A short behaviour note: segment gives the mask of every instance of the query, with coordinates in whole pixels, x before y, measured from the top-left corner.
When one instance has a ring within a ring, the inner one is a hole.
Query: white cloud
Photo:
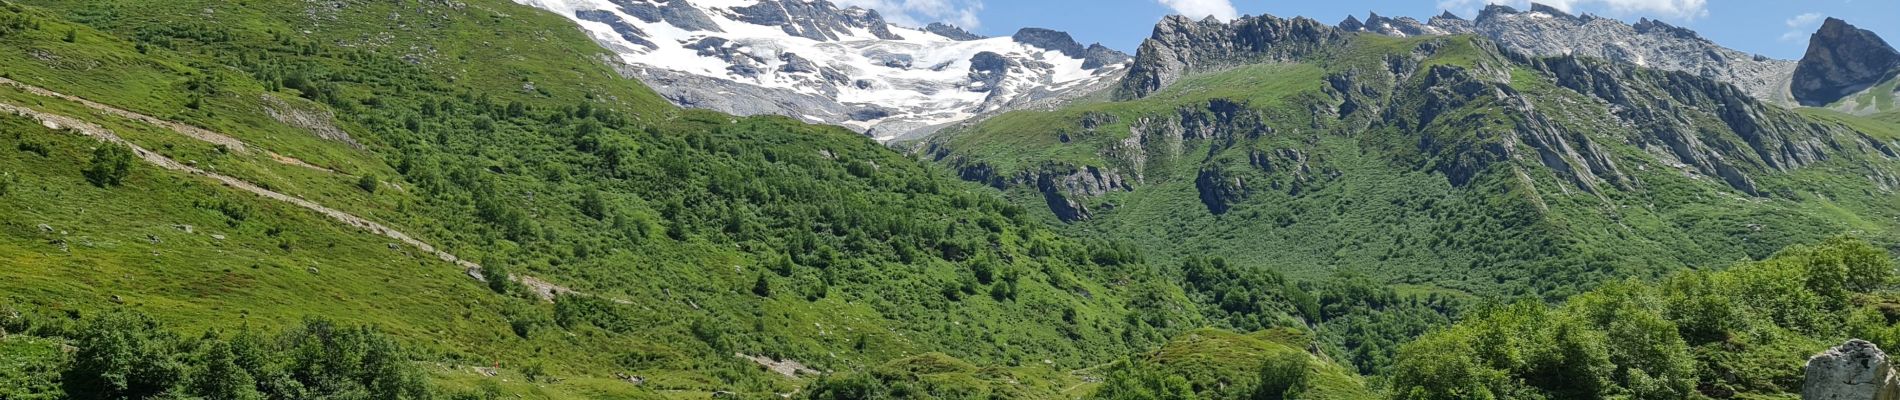
[[[1156,0],[1161,4],[1171,9],[1178,14],[1197,19],[1212,16],[1224,20],[1232,20],[1238,17],[1239,13],[1229,0]]]
[[[980,26],[981,22],[978,15],[984,6],[982,0],[833,0],[840,7],[858,7],[875,10],[889,22],[902,26],[919,27],[934,22],[943,22],[956,25],[967,30],[974,30]]]
[[[1586,12],[1595,12],[1618,16],[1645,16],[1685,20],[1691,20],[1707,16],[1707,0],[1538,0],[1537,2],[1571,13]],[[1525,9],[1530,6],[1531,0],[1439,0],[1438,5],[1442,9],[1465,15],[1474,15],[1479,7],[1486,4],[1500,4]]]
[[[1810,26],[1820,21],[1825,17],[1819,13],[1810,12],[1792,17],[1786,21],[1786,25],[1790,28],[1801,28]]]
[[[1819,13],[1811,12],[1794,16],[1788,19],[1785,23],[1789,29],[1780,38],[1780,42],[1791,43],[1801,42],[1809,37],[1809,31],[1826,16]]]

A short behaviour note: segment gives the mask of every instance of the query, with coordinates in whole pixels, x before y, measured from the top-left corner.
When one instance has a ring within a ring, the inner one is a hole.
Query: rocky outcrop
[[[1054,51],[1073,57],[1082,57],[1085,52],[1085,47],[1075,41],[1071,35],[1065,32],[1033,27],[1031,28],[1022,28],[1012,36],[1012,40],[1027,45]]]
[[[988,163],[973,160],[957,155],[949,148],[933,142],[923,148],[923,153],[940,163],[948,164],[963,180],[981,183],[999,189],[1015,187],[1031,188],[1042,196],[1049,210],[1064,222],[1090,221],[1098,210],[1090,204],[1096,199],[1114,192],[1134,191],[1134,183],[1115,168],[1054,163],[1047,163],[1033,169],[1006,175]]]
[[[1088,203],[1090,199],[1101,196],[1113,191],[1126,191],[1132,189],[1120,174],[1093,166],[1079,167],[1050,165],[1033,175],[1035,186],[1042,194],[1051,210],[1063,221],[1070,222],[1088,220],[1094,217]]]
[[[587,21],[602,23],[607,25],[612,29],[623,39],[632,44],[644,47],[649,50],[659,48],[656,44],[646,39],[647,34],[639,28],[628,23],[612,12],[600,10],[576,11],[576,18]]]
[[[1200,199],[1209,212],[1215,215],[1222,215],[1229,211],[1233,206],[1245,200],[1248,195],[1248,188],[1243,177],[1231,175],[1218,166],[1206,166],[1198,174],[1195,182]]]
[[[986,38],[969,32],[959,27],[941,22],[934,22],[927,25],[923,30],[955,40],[964,41],[980,40]]]
[[[1683,72],[1734,84],[1761,101],[1785,102],[1784,91],[1795,71],[1796,63],[1749,54],[1720,46],[1687,29],[1645,18],[1632,25],[1610,18],[1602,18],[1587,14],[1573,15],[1547,5],[1533,3],[1527,12],[1501,5],[1488,6],[1472,21],[1446,12],[1423,23],[1411,18],[1390,18],[1372,14],[1363,21],[1351,16],[1339,25],[1340,30],[1398,36],[1474,34],[1490,39],[1512,52],[1540,57],[1577,56],[1598,58],[1650,68]]]
[[[991,52],[981,52],[970,59],[970,78],[972,90],[979,91],[986,91],[995,90],[1006,77],[1011,65],[1011,60],[997,53]]]
[[[1072,57],[1084,60],[1083,69],[1096,69],[1104,66],[1125,63],[1133,57],[1098,44],[1085,47],[1078,42],[1068,33],[1041,28],[1022,28],[1011,37],[1014,41],[1026,45],[1053,51]]]
[[[1900,53],[1871,31],[1860,29],[1839,19],[1829,18],[1817,32],[1811,36],[1808,50],[1794,72],[1791,94],[1804,106],[1825,106],[1900,74]]]
[[[1400,37],[1460,34],[1471,33],[1473,29],[1468,21],[1447,12],[1440,16],[1432,18],[1430,22],[1422,22],[1410,17],[1389,18],[1372,12],[1362,23],[1356,16],[1349,16],[1337,26],[1340,30],[1356,32],[1368,32]]]
[[[1140,47],[1133,65],[1117,89],[1116,98],[1131,99],[1144,97],[1169,85],[1187,74],[1219,70],[1253,63],[1294,61],[1326,49],[1343,45],[1346,39],[1340,30],[1307,18],[1283,19],[1272,16],[1247,16],[1226,23],[1213,18],[1196,21],[1177,15],[1164,18]]]
[[[1888,357],[1875,345],[1866,341],[1855,339],[1811,357],[1804,368],[1805,382],[1802,388],[1802,399],[1807,400],[1891,400],[1900,399],[1900,377],[1897,377]]]
[[[1098,43],[1089,45],[1085,50],[1083,69],[1097,69],[1112,65],[1122,64],[1131,61],[1133,57],[1120,51],[1109,48]]]
[[[706,13],[692,6],[687,0],[610,0],[625,13],[650,23],[663,21],[680,28],[691,31],[721,31]]]
[[[1658,21],[1644,19],[1633,25],[1611,18],[1600,18],[1589,15],[1574,16],[1541,4],[1534,4],[1531,10],[1522,12],[1506,6],[1488,6],[1474,22],[1476,32],[1496,41],[1506,49],[1534,56],[1577,56],[1599,58],[1643,67],[1683,72],[1736,85],[1757,99],[1778,100],[1795,67],[1791,61],[1769,59],[1720,46],[1689,31]]]
[[[1538,110],[1529,99],[1508,85],[1482,79],[1463,68],[1432,66],[1424,75],[1421,86],[1404,94],[1403,104],[1389,109],[1386,117],[1401,130],[1419,132],[1419,151],[1437,160],[1430,163],[1454,185],[1467,185],[1492,169],[1493,165],[1516,162],[1541,164],[1553,174],[1585,193],[1600,193],[1603,185],[1625,187],[1628,179],[1604,149],[1587,136],[1565,129]],[[1496,116],[1486,118],[1449,118],[1461,110],[1488,109]],[[1509,121],[1508,125],[1499,125],[1499,121]]]
[[[902,40],[903,38],[889,31],[888,26],[876,11],[854,7],[840,9],[828,1],[776,0],[763,0],[749,6],[732,8],[731,11],[738,20],[752,24],[779,27],[786,33],[792,36],[824,41],[835,41],[850,34],[849,30],[855,28],[868,30],[878,38],[886,40]]]
[[[1600,99],[1620,121],[1636,133],[1631,142],[1679,168],[1702,175],[1718,177],[1740,192],[1762,195],[1750,174],[1757,172],[1787,172],[1824,161],[1843,153],[1878,155],[1881,147],[1861,140],[1862,135],[1840,125],[1814,122],[1783,108],[1769,105],[1729,84],[1685,73],[1649,70],[1572,57],[1533,60],[1532,67],[1551,76],[1558,85]],[[1705,121],[1720,122],[1713,129]]]

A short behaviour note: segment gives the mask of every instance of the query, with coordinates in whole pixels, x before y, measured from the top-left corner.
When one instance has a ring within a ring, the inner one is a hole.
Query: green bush
[[[185,368],[180,358],[180,340],[160,328],[159,322],[142,314],[114,311],[83,321],[73,340],[76,351],[72,363],[61,376],[67,394],[78,399],[138,399],[155,397],[173,390],[181,381]]]
[[[129,174],[133,165],[135,156],[132,151],[122,145],[112,144],[102,144],[94,150],[93,157],[87,168],[83,170],[83,175],[94,185],[99,187],[116,186],[120,185]]]
[[[368,193],[375,193],[379,189],[380,183],[377,177],[373,175],[365,174],[357,180],[357,187]]]
[[[1555,309],[1533,301],[1488,309],[1448,329],[1425,336],[1401,348],[1390,376],[1390,396],[1396,399],[1511,398],[1599,398],[1690,399],[1709,393],[1791,394],[1800,391],[1801,360],[1824,345],[1847,334],[1890,343],[1900,337],[1900,325],[1888,323],[1881,291],[1891,282],[1894,266],[1892,255],[1861,240],[1837,238],[1812,246],[1793,246],[1768,259],[1716,272],[1682,272],[1660,283],[1616,282],[1573,297]]]

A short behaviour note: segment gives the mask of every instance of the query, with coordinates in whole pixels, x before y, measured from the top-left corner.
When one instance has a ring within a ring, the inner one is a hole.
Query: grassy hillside
[[[1312,63],[1261,65],[1186,80],[1142,102],[1091,103],[1055,112],[1011,113],[937,144],[957,170],[916,160],[838,127],[810,126],[782,117],[737,117],[675,108],[614,70],[604,52],[562,18],[503,0],[363,2],[0,0],[0,398],[1371,398],[1408,338],[1451,323],[1476,295],[1581,293],[1585,284],[1613,276],[1660,276],[1680,268],[1769,255],[1780,246],[1848,231],[1890,244],[1892,214],[1871,182],[1891,171],[1856,152],[1784,166],[1739,157],[1752,181],[1662,168],[1651,152],[1612,141],[1614,124],[1563,68],[1489,51],[1480,40],[1363,38]],[[1530,156],[1535,148],[1505,132],[1531,124],[1593,135],[1638,186],[1579,179]],[[1892,140],[1879,116],[1812,125]],[[1731,153],[1749,143],[1717,128],[1701,134]],[[1680,77],[1638,71],[1644,96]],[[1053,229],[1055,205],[1085,217]],[[1393,54],[1426,54],[1393,76]],[[1712,123],[1723,116],[1695,110],[1679,116]],[[1791,113],[1769,111],[1779,135]]]
[[[1367,399],[1377,397],[1355,373],[1310,354],[1305,349],[1313,345],[1310,336],[1294,330],[1267,330],[1244,335],[1220,330],[1203,329],[1189,332],[1141,358],[1127,360],[1111,368],[1112,372],[1092,398],[1101,399],[1172,398],[1168,395],[1213,399]]]
[[[1067,387],[1073,379],[1055,371],[1094,365],[1156,344],[1201,322],[1180,288],[1156,277],[1127,245],[1073,240],[1048,229],[994,195],[845,130],[772,117],[744,118],[674,109],[603,62],[603,52],[563,19],[504,1],[399,3],[32,1],[0,5],[9,26],[0,37],[0,76],[20,84],[0,86],[0,104],[89,122],[168,159],[389,226],[481,267],[472,272],[374,232],[358,230],[298,206],[221,186],[214,180],[127,161],[119,183],[93,184],[83,172],[107,145],[23,118],[6,118],[6,234],[0,244],[6,303],[65,324],[105,324],[119,310],[146,316],[181,338],[248,327],[266,332],[295,328],[314,315],[348,326],[374,325],[401,346],[435,388],[449,392],[518,394],[535,398],[697,396],[720,390],[760,396],[796,392],[822,371],[849,372],[936,351],[978,364],[1051,375],[1032,390]],[[21,337],[20,354],[43,357],[46,344],[81,340],[84,330],[43,329],[39,339]],[[548,287],[471,279],[466,272],[530,278],[573,290],[549,302],[535,295]],[[155,349],[192,349],[213,344],[159,338]],[[782,376],[759,363],[806,366]],[[197,366],[197,353],[180,350],[178,362]]]
[[[1298,63],[1256,65],[1194,76],[1141,100],[1077,104],[1057,110],[1009,113],[923,144],[925,155],[960,170],[965,178],[1007,189],[1012,199],[1050,220],[1064,220],[1072,230],[1136,243],[1155,259],[1211,255],[1305,279],[1327,278],[1341,271],[1483,295],[1539,295],[1556,300],[1606,278],[1659,276],[1675,269],[1717,266],[1766,256],[1781,247],[1851,232],[1894,244],[1897,210],[1884,200],[1894,190],[1893,125],[1884,121],[1803,110],[1799,114],[1726,95],[1721,86],[1692,77],[1613,66],[1594,60],[1518,58],[1469,37],[1407,38],[1361,35],[1345,47]],[[1781,145],[1753,143],[1763,134],[1826,144],[1822,155],[1783,160]],[[1761,115],[1742,117],[1707,111],[1724,104]],[[1617,105],[1617,96],[1658,100]],[[1813,130],[1790,128],[1815,123]]]
[[[1628,278],[1657,279],[1682,269],[1709,269],[1765,257],[1784,247],[1848,233],[1887,247],[1900,242],[1900,210],[1889,200],[1898,186],[1896,127],[1891,121],[1813,110],[1792,111],[1756,102],[1724,85],[1689,76],[1572,58],[1535,59],[1509,54],[1480,39],[1465,37],[1396,38],[1357,34],[1346,46],[1290,63],[1262,64],[1185,77],[1179,83],[1139,100],[1085,102],[1050,111],[1014,111],[919,144],[921,155],[957,170],[963,178],[1000,188],[1016,203],[1077,235],[1136,244],[1151,261],[1169,267],[1211,255],[1239,270],[1266,270],[1297,284],[1276,310],[1312,322],[1331,351],[1371,374],[1386,366],[1394,345],[1447,320],[1467,296],[1563,299],[1605,282]],[[1390,284],[1405,288],[1376,301],[1321,300],[1320,306],[1365,305],[1340,313],[1302,313],[1293,292],[1353,293]],[[1223,306],[1202,309],[1225,324]],[[1194,288],[1188,272],[1168,272]]]

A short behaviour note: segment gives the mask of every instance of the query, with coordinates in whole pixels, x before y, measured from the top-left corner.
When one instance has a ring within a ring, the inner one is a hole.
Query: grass
[[[314,10],[289,1],[233,7],[224,2],[33,1],[4,11],[32,15],[40,28],[0,37],[0,73],[29,84],[232,135],[260,151],[228,152],[149,124],[99,113],[77,103],[0,87],[0,101],[91,121],[155,152],[390,225],[459,255],[600,296],[565,298],[553,306],[517,293],[500,296],[448,264],[295,207],[220,187],[205,179],[138,166],[124,187],[94,187],[77,178],[94,142],[13,117],[3,149],[45,148],[47,156],[17,150],[4,155],[9,194],[0,198],[7,224],[0,257],[20,266],[0,273],[5,301],[20,307],[87,314],[119,306],[148,313],[191,336],[210,329],[277,328],[313,315],[380,327],[419,352],[437,387],[453,392],[493,391],[533,398],[612,397],[703,397],[717,390],[762,396],[794,392],[811,381],[775,375],[733,353],[766,355],[847,374],[934,351],[981,366],[977,378],[1027,381],[1021,390],[1051,394],[1074,383],[1060,371],[1147,348],[1183,327],[1133,324],[1123,316],[1140,310],[1185,319],[1186,311],[1128,303],[1126,282],[1137,281],[1172,300],[1180,296],[1132,261],[1090,258],[1095,246],[1049,231],[993,195],[850,132],[771,117],[744,118],[676,109],[598,60],[602,52],[564,19],[503,0],[409,6],[380,3]],[[267,97],[335,117],[330,122],[364,145],[355,148],[269,117]],[[278,163],[267,150],[339,171],[331,173]],[[524,382],[522,367],[544,365],[552,381]],[[356,185],[367,174],[386,183],[373,194]],[[500,377],[476,376],[470,368],[500,364]],[[614,378],[615,373],[645,376],[639,388]],[[393,14],[416,22],[393,27],[379,22]],[[751,289],[764,280],[770,294]]]
[[[407,247],[393,248],[378,236],[345,227],[301,208],[228,190],[206,179],[178,175],[139,163],[123,187],[94,187],[78,173],[97,142],[70,133],[49,131],[19,117],[0,117],[0,169],[14,179],[0,205],[0,251],[9,267],[0,272],[0,301],[42,309],[81,313],[124,305],[149,313],[187,332],[293,325],[305,316],[324,316],[351,324],[376,324],[432,357],[456,365],[486,365],[496,360],[564,359],[587,360],[590,346],[553,345],[573,340],[549,336],[528,340],[510,332],[504,311],[511,303],[462,275],[459,268]],[[583,372],[584,360],[557,366],[564,375]],[[575,384],[601,385],[597,382],[566,381],[549,390],[562,391]],[[46,150],[46,156],[18,149],[28,145]],[[445,371],[442,376],[451,381],[474,381]],[[242,220],[220,210],[244,210]]]
[[[1268,360],[1287,354],[1297,354],[1308,359],[1307,367],[1310,371],[1309,386],[1302,398],[1325,399],[1371,399],[1377,397],[1357,375],[1337,365],[1314,358],[1303,350],[1309,340],[1287,330],[1270,330],[1247,334],[1241,334],[1214,329],[1201,329],[1186,333],[1146,356],[1135,361],[1134,368],[1154,368],[1188,378],[1192,385],[1210,392],[1218,392],[1213,388],[1232,386],[1236,391],[1247,387],[1240,383],[1256,380],[1260,366]]]

